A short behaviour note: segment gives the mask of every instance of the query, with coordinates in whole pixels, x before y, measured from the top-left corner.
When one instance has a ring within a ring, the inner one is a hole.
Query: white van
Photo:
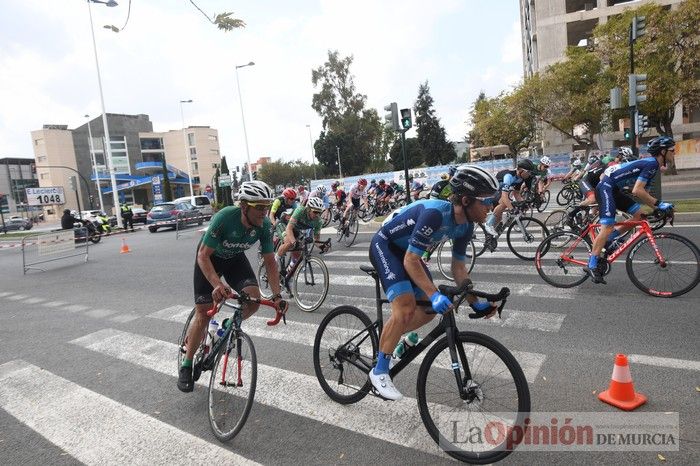
[[[191,204],[195,208],[205,217],[205,220],[210,220],[213,214],[213,209],[211,205],[210,201],[208,197],[204,195],[197,195],[193,196],[189,196],[183,197],[176,199],[171,202],[178,203],[183,202]]]

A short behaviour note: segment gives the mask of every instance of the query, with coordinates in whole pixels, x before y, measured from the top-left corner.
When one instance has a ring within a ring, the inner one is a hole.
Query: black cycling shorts
[[[359,209],[360,205],[360,198],[356,198],[352,197],[351,200],[354,207],[354,208]]]
[[[209,257],[219,277],[223,276],[227,284],[238,293],[244,288],[250,286],[259,286],[254,272],[245,254],[239,254],[231,259],[222,259],[213,255]],[[194,294],[195,304],[209,304],[213,303],[212,293],[214,289],[203,273],[195,259],[194,276]]]

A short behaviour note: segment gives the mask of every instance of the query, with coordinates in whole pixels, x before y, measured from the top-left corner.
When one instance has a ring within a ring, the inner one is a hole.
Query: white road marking
[[[0,292],[0,298],[2,298],[10,296],[14,294],[13,292]]]
[[[127,314],[119,314],[115,316],[109,318],[110,321],[112,321],[120,323],[126,323],[140,318],[141,316],[137,314],[129,313]]]
[[[50,301],[52,302],[48,302],[42,303],[42,306],[53,308],[67,305],[68,303],[60,301]]]
[[[85,313],[87,316],[95,318],[102,318],[106,317],[115,313],[116,311],[105,309],[96,309]]]
[[[368,395],[358,406],[344,406],[331,401],[325,394],[314,377],[258,363],[258,377],[255,398],[256,402],[316,421],[345,429],[402,446],[406,446],[435,454],[442,454],[436,444],[429,437],[421,421],[415,398],[405,397],[402,401],[389,403]],[[73,344],[170,376],[176,377],[174,360],[178,345],[147,337],[111,329],[105,329],[72,341]],[[198,385],[208,385],[208,374],[200,378]],[[199,457],[195,463],[205,463]]]
[[[49,372],[20,360],[16,360],[0,365],[0,406],[11,415],[81,462],[87,464],[140,464],[144,465],[163,464],[257,464],[214,443],[210,443],[136,410]]]
[[[70,312],[81,312],[91,308],[89,306],[81,305],[75,304],[77,305],[74,305],[68,306],[64,309]]]
[[[700,371],[700,361],[687,360],[652,356],[634,354],[627,355],[631,363],[635,363],[667,368],[689,370]]]
[[[530,265],[511,265],[507,264],[499,265],[480,263],[479,258],[477,258],[473,273],[477,273],[525,275],[538,275],[534,262],[530,263],[522,262]],[[326,260],[325,263],[331,270],[338,269],[360,271],[359,265],[370,265],[369,262],[365,264],[358,262],[353,262],[330,260]],[[438,272],[436,259],[434,256],[428,264],[432,272]]]
[[[43,298],[33,297],[25,300],[24,302],[28,304],[36,304],[44,302],[46,300]]]
[[[29,296],[25,295],[18,294],[16,295],[8,296],[6,299],[14,301],[24,300],[23,299],[29,298]]]

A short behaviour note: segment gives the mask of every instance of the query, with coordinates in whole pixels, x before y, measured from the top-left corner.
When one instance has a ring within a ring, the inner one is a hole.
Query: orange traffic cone
[[[120,252],[122,254],[131,252],[127,244],[126,243],[125,238],[122,238],[122,244]]]
[[[646,396],[635,392],[629,367],[627,357],[623,354],[617,354],[616,356],[614,368],[610,384],[608,390],[602,392],[597,396],[600,400],[623,410],[631,411],[644,404],[647,400]]]

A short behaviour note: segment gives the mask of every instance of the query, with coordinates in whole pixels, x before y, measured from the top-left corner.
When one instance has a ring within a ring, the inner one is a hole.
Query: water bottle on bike
[[[397,345],[393,354],[393,357],[399,359],[403,356],[408,349],[414,346],[418,343],[419,339],[417,332],[410,332],[401,339],[398,345]]]

